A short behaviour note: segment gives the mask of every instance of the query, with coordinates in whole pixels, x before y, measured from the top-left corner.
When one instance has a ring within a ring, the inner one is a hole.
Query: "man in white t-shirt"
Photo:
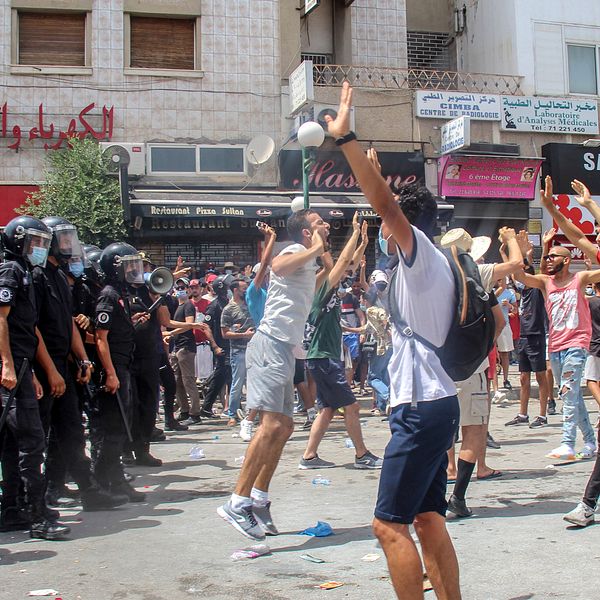
[[[455,385],[443,368],[436,353],[414,338],[414,343],[394,329],[392,338],[393,352],[389,367],[392,409],[389,419],[392,436],[385,453],[373,528],[386,556],[392,581],[398,598],[423,599],[423,564],[408,527],[412,524],[420,540],[428,574],[438,598],[460,600],[458,563],[453,545],[445,524],[447,451],[453,442],[459,418],[459,409]],[[403,186],[397,200],[376,167],[376,153],[371,149],[367,158],[349,127],[352,92],[350,85],[344,82],[336,120],[326,117],[329,132],[342,149],[364,195],[383,221],[379,241],[383,252],[398,254],[399,260],[396,284],[397,312],[413,331],[436,347],[443,346],[452,323],[454,304],[443,300],[455,296],[454,278],[446,258],[431,242],[437,219],[437,203],[425,187]]]
[[[270,280],[264,314],[257,331],[248,344],[246,352],[247,380],[247,396],[246,407],[250,410],[259,410],[261,414],[261,425],[250,443],[235,490],[229,502],[218,508],[218,514],[245,536],[255,540],[264,540],[266,534],[276,536],[278,532],[272,521],[268,496],[269,485],[286,442],[293,431],[294,377],[295,368],[294,347],[301,343],[306,322],[315,292],[316,274],[316,258],[323,254],[330,226],[315,212],[308,209],[296,212],[288,219],[287,228],[291,239],[295,242],[285,248],[272,261]]]

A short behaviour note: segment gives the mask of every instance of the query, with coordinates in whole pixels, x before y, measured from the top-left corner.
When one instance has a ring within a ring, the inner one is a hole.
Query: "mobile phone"
[[[255,226],[260,229],[266,227],[266,223],[260,221],[256,221]]]

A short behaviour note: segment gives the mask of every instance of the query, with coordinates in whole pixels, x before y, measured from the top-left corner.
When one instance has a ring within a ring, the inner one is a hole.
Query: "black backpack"
[[[398,304],[395,295],[397,267],[392,275],[389,287],[389,304],[391,320],[399,333],[411,340],[411,347],[414,348],[414,338],[436,352],[444,369],[454,382],[463,381],[469,378],[483,362],[491,350],[494,342],[495,322],[489,295],[483,288],[478,267],[468,252],[460,250],[454,245],[448,249],[441,250],[450,265],[455,283],[455,309],[451,326],[444,344],[439,348],[415,333],[401,317],[398,312]]]

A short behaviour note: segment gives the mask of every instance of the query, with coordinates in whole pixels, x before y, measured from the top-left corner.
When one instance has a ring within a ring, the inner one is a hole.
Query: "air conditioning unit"
[[[144,143],[125,143],[101,142],[100,145],[104,153],[109,154],[117,166],[119,162],[119,157],[123,159],[129,158],[128,167],[128,176],[142,176],[146,174],[146,151]]]
[[[324,129],[327,136],[328,134],[327,129],[327,125],[325,121],[325,117],[328,113],[334,120],[337,116],[338,105],[331,105],[316,103],[313,106],[313,119],[320,124]],[[352,107],[350,113],[350,128],[353,132],[355,129],[355,116],[354,107]]]

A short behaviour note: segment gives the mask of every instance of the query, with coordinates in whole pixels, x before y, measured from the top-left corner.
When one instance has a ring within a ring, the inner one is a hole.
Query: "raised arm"
[[[598,247],[591,243],[579,228],[570,221],[558,210],[553,201],[553,189],[551,177],[547,176],[545,179],[545,187],[541,191],[541,203],[572,244],[576,246],[595,263],[598,264],[598,260],[597,255],[598,251]],[[589,191],[579,182],[582,187],[577,186],[573,181],[573,187],[578,193],[583,194],[586,190],[589,197]],[[577,198],[580,203],[587,202],[582,195]],[[590,196],[589,201],[593,203]]]
[[[522,268],[522,256],[514,229],[503,227],[499,231],[499,239],[507,249],[508,255],[505,262],[495,264],[493,275],[494,280],[502,278],[511,275]]]
[[[361,229],[358,220],[358,213],[355,212],[352,222],[353,231],[349,239],[341,253],[337,261],[329,273],[328,278],[330,287],[333,287],[337,286],[348,267],[355,251]]]
[[[352,140],[340,146],[356,178],[363,193],[373,208],[379,215],[390,230],[395,241],[405,256],[411,256],[413,249],[413,236],[412,227],[396,201],[390,188],[381,175],[370,161],[356,140]],[[338,114],[334,121],[329,115],[325,117],[329,133],[335,138],[340,138],[350,133],[350,122],[349,117],[352,104],[352,88],[347,81],[343,83]]]
[[[254,284],[256,288],[260,288],[262,286],[272,259],[274,246],[276,239],[276,231],[265,223],[261,223],[258,227],[265,237],[266,244],[262,254],[259,269],[254,279]]]
[[[305,264],[323,254],[324,250],[324,241],[319,233],[316,229],[312,235],[310,248],[296,253],[290,253],[277,256],[272,260],[272,271],[278,276],[284,277],[293,273]]]

